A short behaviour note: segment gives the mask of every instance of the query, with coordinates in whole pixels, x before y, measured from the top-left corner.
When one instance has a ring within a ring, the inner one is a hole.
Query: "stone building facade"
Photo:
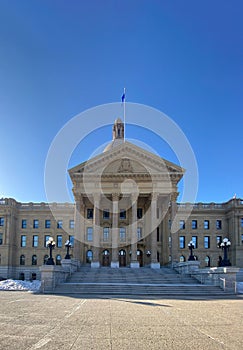
[[[69,239],[72,243],[71,255],[83,265],[89,264],[93,267],[108,266],[112,268],[149,266],[155,268],[175,262],[187,260],[189,255],[188,243],[193,240],[195,247],[193,251],[195,258],[201,262],[201,267],[217,266],[221,251],[217,246],[226,236],[231,242],[229,257],[232,265],[243,268],[243,200],[234,198],[225,203],[177,203],[178,191],[177,186],[185,171],[181,167],[124,140],[124,126],[121,120],[117,119],[113,127],[113,140],[101,154],[69,170],[69,174],[72,181],[75,204],[67,203],[20,203],[10,198],[1,198],[0,203],[0,277],[7,278],[33,279],[40,278],[39,268],[47,260],[49,252],[45,244],[51,236],[56,242],[54,253],[55,263],[59,264],[66,254],[65,243]]]

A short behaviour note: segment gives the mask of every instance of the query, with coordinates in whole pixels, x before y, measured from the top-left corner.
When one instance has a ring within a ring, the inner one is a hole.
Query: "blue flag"
[[[125,100],[125,92],[124,92],[121,99],[122,99],[122,102],[126,101]]]

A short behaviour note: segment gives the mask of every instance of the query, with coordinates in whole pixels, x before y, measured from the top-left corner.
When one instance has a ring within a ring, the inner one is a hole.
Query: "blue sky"
[[[165,113],[176,122],[186,135],[194,151],[198,163],[199,175],[199,187],[197,201],[208,202],[227,202],[234,194],[243,198],[242,128],[243,55],[242,50],[243,27],[242,16],[243,4],[241,0],[226,1],[222,0],[159,0],[88,1],[60,0],[0,0],[0,91],[1,151],[0,196],[13,197],[20,201],[46,201],[44,185],[44,172],[46,156],[52,141],[61,128],[73,117],[89,108],[108,103],[119,102],[125,85],[127,101],[151,106]],[[111,138],[111,132],[106,128],[87,138],[74,153],[70,167],[85,160],[93,150]],[[149,143],[162,157],[174,161],[171,151],[156,138],[128,125],[127,136]]]

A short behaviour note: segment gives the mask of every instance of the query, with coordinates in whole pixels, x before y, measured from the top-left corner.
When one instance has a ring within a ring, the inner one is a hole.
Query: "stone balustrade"
[[[229,292],[233,292],[237,293],[237,280],[236,276],[240,269],[236,267],[219,267],[207,268],[199,269],[200,263],[199,261],[188,261],[186,262],[176,263],[173,267],[178,273],[183,274],[187,274],[199,281],[201,284],[205,284],[218,286],[225,291]]]
[[[43,265],[40,267],[41,277],[41,292],[45,293],[46,292],[52,292],[59,283],[65,282],[68,277],[77,270],[79,266],[79,262],[77,260],[73,259],[63,259],[61,262],[61,266],[57,265]]]

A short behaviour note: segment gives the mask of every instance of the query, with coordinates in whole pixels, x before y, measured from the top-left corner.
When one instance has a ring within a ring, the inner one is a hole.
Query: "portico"
[[[161,263],[169,262],[169,249],[168,244],[161,244],[159,237],[163,237],[163,242],[169,242],[168,231],[163,229],[163,220],[168,218],[171,201],[176,201],[178,193],[177,184],[183,175],[184,170],[180,167],[161,158],[123,139],[124,127],[121,119],[116,119],[113,129],[113,141],[105,149],[103,153],[69,170],[70,177],[73,183],[73,192],[76,204],[75,249],[75,258],[79,259],[82,265],[90,263],[91,267],[108,266],[115,268],[126,266],[137,268],[141,266],[149,265],[153,268],[159,268]]]

